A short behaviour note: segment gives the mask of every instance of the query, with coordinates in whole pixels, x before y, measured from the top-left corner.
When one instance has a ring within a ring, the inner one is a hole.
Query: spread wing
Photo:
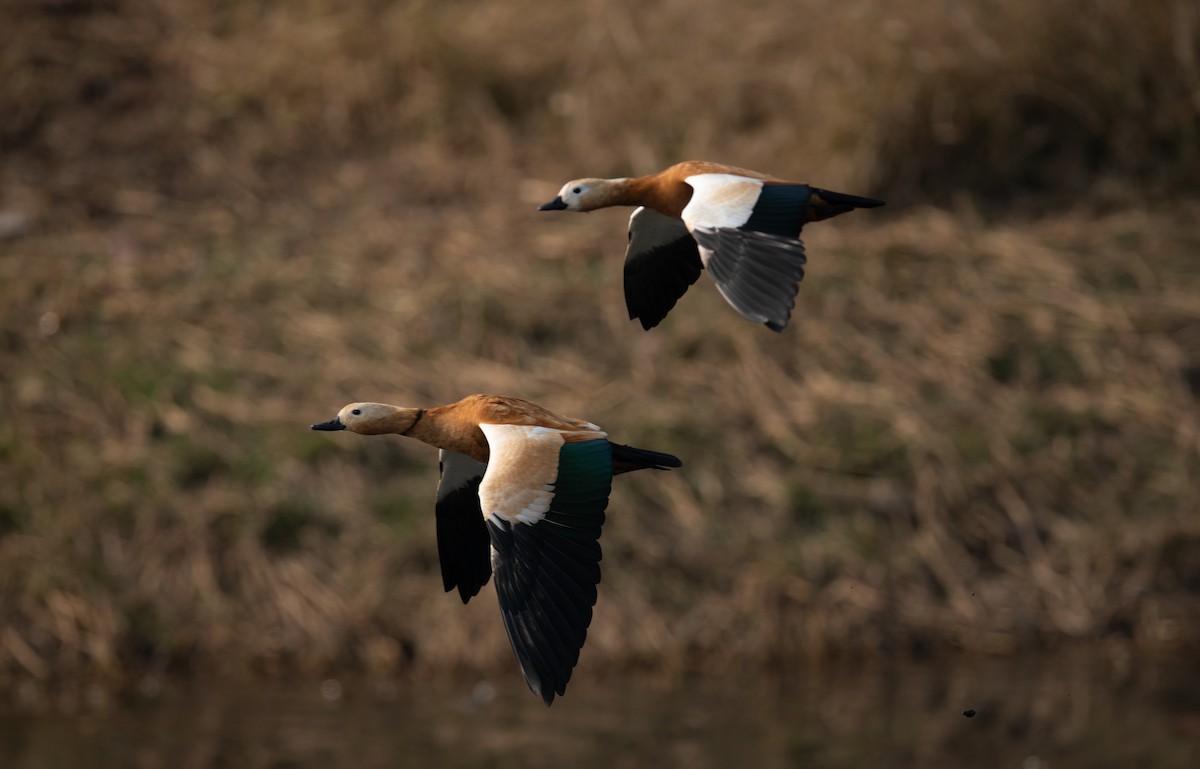
[[[464,605],[491,579],[490,536],[482,515],[478,490],[487,465],[462,454],[443,450],[439,454],[440,478],[437,493],[436,507],[438,552],[444,587],[447,592],[457,588]]]
[[[744,317],[751,321],[765,324],[774,331],[781,331],[787,325],[804,272],[806,260],[803,243],[797,239],[739,229],[719,228],[715,229],[697,228],[693,233],[706,267],[722,296]]]
[[[480,425],[488,439],[491,457],[479,491],[483,512],[491,538],[495,585],[506,631],[529,688],[549,705],[557,694],[563,694],[587,635],[600,577],[601,550],[599,540],[612,480],[612,447],[604,437],[566,443],[562,432],[546,428],[514,425]]]
[[[624,270],[624,291],[630,319],[639,319],[644,329],[649,330],[659,324],[674,306],[678,300],[699,277],[703,268],[696,243],[682,221],[639,206],[631,215],[629,225],[629,239]]]
[[[805,252],[799,233],[806,219],[812,188],[804,184],[781,184],[730,174],[698,174],[685,179],[695,190],[681,216],[697,242],[701,259],[723,296],[738,312],[751,321],[763,323],[773,330],[780,331],[787,325],[804,272]]]

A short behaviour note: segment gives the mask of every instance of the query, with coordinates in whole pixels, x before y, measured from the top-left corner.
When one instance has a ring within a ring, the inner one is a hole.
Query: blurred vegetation
[[[822,3],[709,3],[236,2],[3,0],[0,111],[0,673],[52,679],[143,671],[512,666],[491,596],[463,605],[440,591],[432,511],[437,452],[409,441],[310,434],[306,428],[355,398],[429,406],[482,390],[518,395],[603,424],[617,440],[680,454],[683,471],[619,479],[605,532],[604,581],[584,665],[738,665],[787,657],[961,648],[1002,653],[1087,640],[1168,649],[1200,638],[1200,235],[1200,12],[1193,1]],[[625,214],[552,217],[533,210],[570,176],[643,173],[692,156],[735,163],[889,200],[889,207],[810,228],[810,268],[791,327],[780,336],[739,320],[704,279],[654,334],[626,321],[620,290]]]

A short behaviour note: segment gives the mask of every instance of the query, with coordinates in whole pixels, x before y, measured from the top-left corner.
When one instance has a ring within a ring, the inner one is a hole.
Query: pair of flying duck
[[[473,395],[452,404],[426,409],[371,403],[349,403],[330,421],[312,425],[312,430],[347,430],[365,435],[396,434],[413,437],[440,449],[440,478],[435,505],[439,559],[445,591],[457,590],[465,604],[493,577],[505,629],[528,686],[548,704],[563,693],[584,643],[600,581],[600,536],[613,476],[630,470],[680,468],[682,461],[671,455],[612,443],[597,424],[559,416],[529,401],[505,396]],[[804,224],[883,203],[720,164],[692,160],[643,177],[573,180],[539,210],[589,211],[612,206],[637,206],[630,219],[624,278],[628,314],[647,330],[657,326],[706,268],[723,296],[742,316],[781,332],[788,322],[807,258],[799,234]]]

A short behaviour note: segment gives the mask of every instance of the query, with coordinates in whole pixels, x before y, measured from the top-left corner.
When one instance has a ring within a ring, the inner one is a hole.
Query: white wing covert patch
[[[463,487],[486,471],[486,465],[463,454],[439,449],[439,463],[442,469],[439,481],[438,494],[439,499],[458,489]]]
[[[558,473],[559,451],[565,440],[561,430],[539,426],[483,423],[480,427],[489,443],[490,457],[479,491],[482,512],[485,518],[493,516],[511,523],[537,524],[550,508]]]
[[[687,230],[681,224],[679,220],[639,206],[631,214],[628,227],[629,239],[628,254],[642,254],[671,244],[682,237],[687,237]],[[592,424],[592,429],[600,429]]]
[[[748,221],[758,200],[764,180],[731,174],[709,174],[691,175],[684,180],[695,189],[691,199],[680,215],[690,231],[699,228],[739,228]]]

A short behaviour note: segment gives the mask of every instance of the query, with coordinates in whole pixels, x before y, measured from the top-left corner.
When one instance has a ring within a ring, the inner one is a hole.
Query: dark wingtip
[[[551,706],[557,694],[553,685],[548,686],[535,675],[531,677],[522,664],[522,674],[524,675],[527,686],[534,695],[543,700],[547,707]],[[561,688],[565,691],[565,683]]]
[[[445,593],[456,592],[464,605],[468,603],[470,599],[474,594],[469,592],[465,584],[458,584],[447,574],[443,572],[443,585]]]
[[[656,451],[636,448],[620,444],[610,443],[613,453],[614,475],[641,469],[667,470],[684,466],[682,461],[674,455]]]
[[[335,417],[335,418],[327,422],[312,424],[309,428],[316,431],[336,431],[345,430],[346,428],[345,424],[341,421],[339,417]]]
[[[887,203],[882,200],[817,188],[813,188],[817,200],[813,201],[820,207],[826,207],[830,209],[829,215],[821,218],[827,218],[857,208],[871,208],[883,206]]]
[[[537,209],[541,211],[565,210],[567,208],[567,204],[562,200],[561,196],[556,196],[553,200],[542,205]]]
[[[653,320],[642,317],[636,317],[636,318],[645,331],[649,331],[656,327],[662,320]],[[631,315],[631,320],[635,318]]]

